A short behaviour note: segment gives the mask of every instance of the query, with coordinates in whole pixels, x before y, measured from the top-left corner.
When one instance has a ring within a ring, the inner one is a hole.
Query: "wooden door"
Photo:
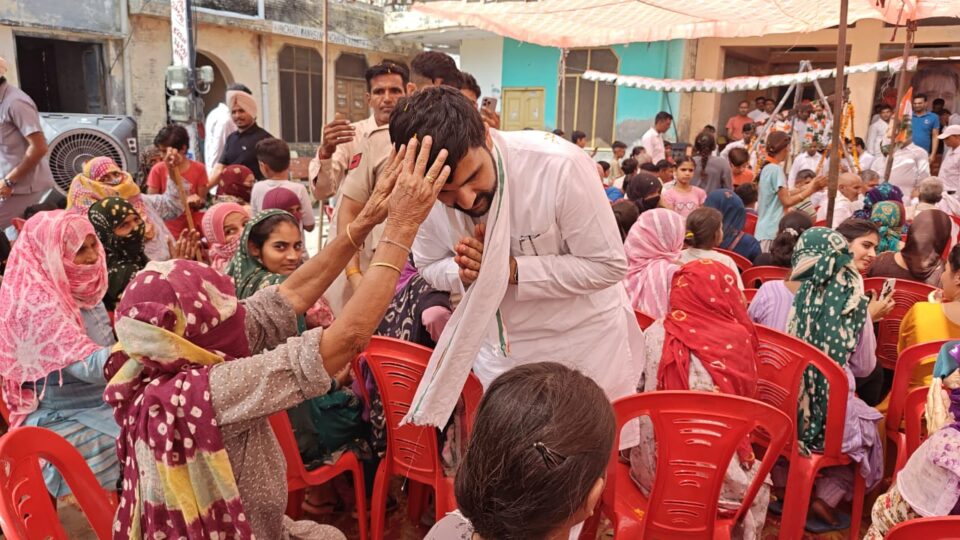
[[[540,130],[544,129],[544,120],[543,115],[545,103],[545,89],[541,88],[505,88],[502,95],[503,102],[502,113],[502,129],[506,131],[515,131],[530,128]]]
[[[370,115],[369,110],[365,99],[366,87],[365,81],[345,78],[336,78],[336,105],[335,112],[341,113],[352,122],[362,120]]]

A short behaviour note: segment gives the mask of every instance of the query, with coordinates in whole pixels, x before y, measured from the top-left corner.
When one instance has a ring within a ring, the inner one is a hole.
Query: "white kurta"
[[[650,127],[644,134],[641,139],[641,145],[651,157],[653,163],[656,164],[661,160],[665,159],[665,147],[662,136],[654,127]]]
[[[897,151],[894,156],[893,165],[888,181],[900,188],[904,195],[904,205],[909,204],[912,196],[913,191],[926,176],[921,176],[921,169],[925,167],[929,174],[929,164],[924,160],[921,164],[917,159],[917,155],[906,147]],[[876,158],[870,168],[875,171],[881,176],[881,182],[884,176],[887,158]]]
[[[866,150],[875,156],[882,156],[881,146],[888,127],[888,122],[878,119],[869,126],[866,141]]]
[[[816,172],[821,160],[821,156],[818,152],[811,156],[805,151],[795,156],[788,178],[788,186],[791,190],[795,187],[797,175],[801,171],[807,169]]]
[[[509,355],[503,355],[495,339],[487,339],[474,365],[474,372],[485,386],[512,367],[532,362],[555,361],[581,371],[597,382],[612,400],[635,393],[642,367],[643,340],[622,284],[628,266],[616,223],[592,161],[578,147],[553,135],[532,131],[494,132],[493,139],[503,155],[510,200],[511,255],[517,259],[519,284],[509,286],[500,306],[509,343]],[[452,247],[462,238],[473,235],[474,222],[469,216],[437,203],[421,227],[413,248],[415,262],[425,280],[439,290],[462,291]],[[470,321],[474,324],[494,325],[496,321]]]
[[[229,107],[225,103],[221,103],[208,114],[205,121],[204,160],[208,175],[212,174],[214,167],[218,164],[226,143],[227,137],[238,129],[232,120]]]

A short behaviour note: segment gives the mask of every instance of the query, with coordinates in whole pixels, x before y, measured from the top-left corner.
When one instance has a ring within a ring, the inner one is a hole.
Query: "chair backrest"
[[[717,516],[717,508],[728,465],[740,443],[759,427],[769,434],[769,447],[735,517],[737,521],[749,507],[788,439],[793,425],[789,417],[774,408],[755,400],[720,393],[683,391],[656,391],[625,397],[614,402],[619,433],[624,424],[640,416],[648,416],[652,422],[657,445],[656,475],[644,518],[646,536],[656,538],[712,537]],[[608,470],[608,486],[604,493],[605,504],[615,504],[619,439],[618,435]],[[631,484],[618,489],[638,489]]]
[[[877,321],[878,327],[876,356],[883,366],[889,369],[895,369],[901,321],[908,311],[915,303],[927,300],[930,293],[937,291],[935,287],[922,283],[897,279],[895,283],[893,295],[895,307],[884,319]],[[864,278],[865,291],[875,293],[878,297],[887,278]]]
[[[757,325],[759,344],[757,359],[758,383],[756,399],[776,408],[792,419],[796,418],[803,373],[808,366],[813,366],[827,378],[829,388],[828,392],[827,419],[825,427],[824,456],[836,457],[840,456],[849,387],[845,370],[817,348],[797,338],[762,325]],[[795,427],[791,433],[791,442],[795,442],[797,431]]]
[[[764,283],[768,281],[783,280],[787,279],[790,269],[776,266],[752,266],[742,272],[742,280],[746,288],[758,288]]]
[[[298,445],[288,415],[286,411],[280,411],[269,416],[269,420],[272,428],[281,448],[286,464],[286,475],[289,487],[300,487],[300,481],[307,475],[307,471],[304,465],[300,454]],[[294,485],[290,486],[292,480]]]
[[[748,306],[753,300],[758,292],[758,289],[751,288],[747,288],[743,290],[743,292],[745,301]]]
[[[641,329],[645,330],[651,326],[655,322],[655,318],[649,315],[638,310],[634,310],[637,321]]]
[[[915,519],[901,523],[889,531],[884,540],[915,540],[919,538],[927,538],[933,540],[960,538],[960,516],[946,516]]]
[[[40,460],[50,463],[60,472],[98,537],[103,540],[111,538],[116,505],[99,483],[82,456],[70,443],[52,431],[36,427],[22,427],[13,429],[0,438],[0,519],[5,537],[11,540],[24,540],[40,538],[67,539],[68,535],[63,529],[43,479]]]
[[[754,235],[758,220],[758,215],[756,214],[746,213],[746,219],[743,231],[748,234]]]
[[[905,401],[904,412],[905,424],[906,453],[904,460],[908,459],[919,447],[925,438],[923,435],[925,409],[928,391],[928,388],[921,387],[913,389],[909,392]]]
[[[369,366],[374,376],[383,404],[387,427],[387,447],[394,469],[413,479],[430,484],[435,475],[442,474],[436,432],[433,427],[407,424],[400,427],[399,423],[408,412],[433,350],[406,341],[374,335],[365,351]],[[483,389],[476,377],[470,374],[463,391],[465,413],[469,422],[475,415]],[[471,431],[472,424],[466,430]]]
[[[732,251],[727,250],[719,248],[714,248],[714,251],[716,251],[732,258],[737,267],[741,273],[750,268],[752,264],[749,259],[738,254]]]
[[[911,381],[914,377],[915,372],[927,375],[932,374],[933,364],[942,347],[953,340],[941,340],[914,345],[907,348],[900,354],[896,362],[886,417],[886,429],[890,432],[899,432],[905,416],[909,415],[906,408],[907,398],[911,391]],[[924,365],[926,361],[929,365]]]

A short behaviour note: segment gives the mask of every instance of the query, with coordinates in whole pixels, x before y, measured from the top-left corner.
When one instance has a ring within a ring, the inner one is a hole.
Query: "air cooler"
[[[136,122],[132,117],[103,115],[54,113],[41,113],[41,121],[49,149],[49,162],[57,188],[65,194],[68,190],[74,176],[82,171],[83,164],[94,157],[105,156],[113,158],[123,170],[136,174],[139,164],[139,157]]]

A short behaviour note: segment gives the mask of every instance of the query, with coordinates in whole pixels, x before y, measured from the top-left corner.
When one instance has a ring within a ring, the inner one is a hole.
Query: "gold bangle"
[[[384,267],[389,268],[395,270],[398,274],[402,274],[402,270],[398,267],[389,263],[381,262],[375,262],[370,264],[370,267]]]
[[[350,268],[346,270],[346,277],[349,278],[353,276],[358,274],[362,275],[361,269],[353,267],[355,268]]]
[[[351,223],[346,226],[346,234],[350,242],[355,248],[359,252],[362,248],[362,246],[357,244],[357,243],[352,236],[351,232],[350,231],[350,227]]]
[[[392,245],[404,250],[409,256],[411,249],[410,248],[402,244],[382,236],[380,242]]]

